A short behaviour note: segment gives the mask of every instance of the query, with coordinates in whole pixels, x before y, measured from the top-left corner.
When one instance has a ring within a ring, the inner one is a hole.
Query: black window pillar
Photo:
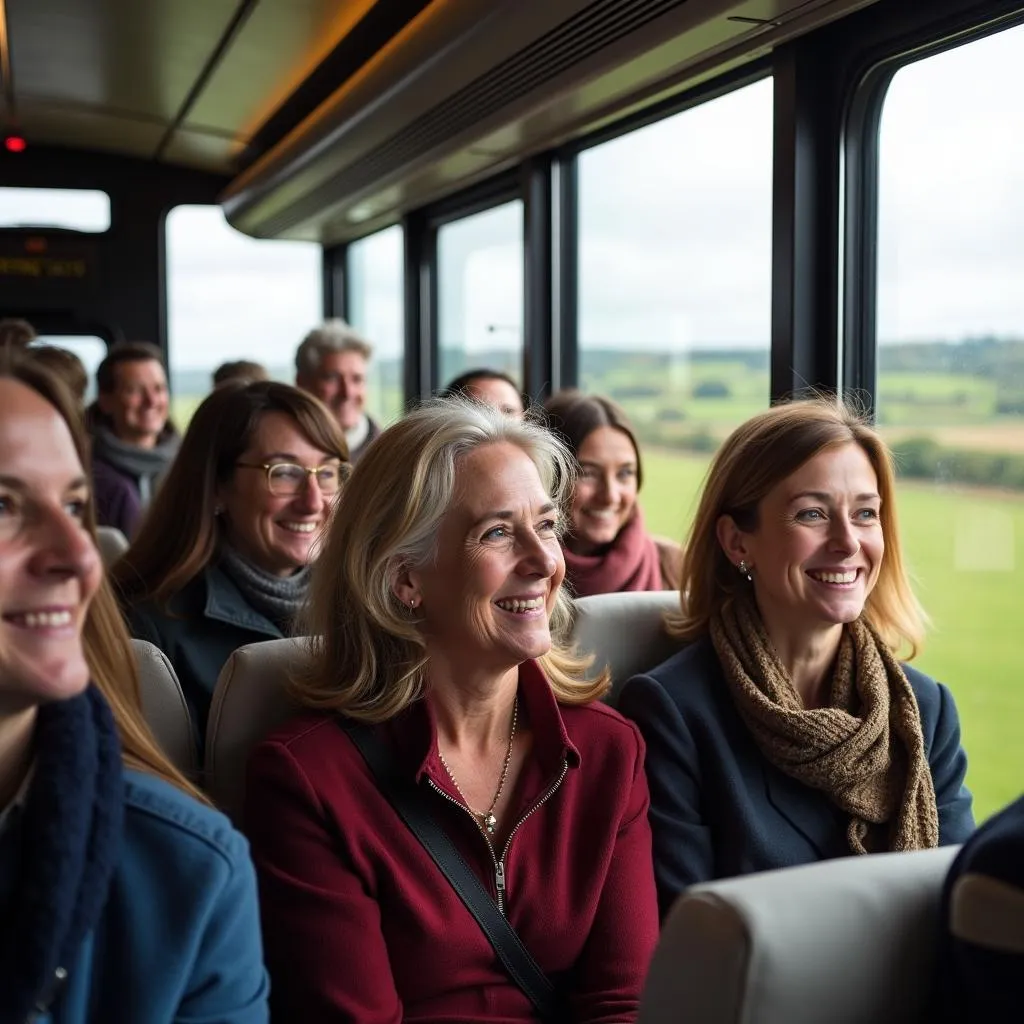
[[[773,401],[813,389],[834,390],[839,387],[839,250],[841,102],[830,48],[796,43],[780,49],[776,56],[774,82],[774,172],[771,392]]]
[[[524,224],[524,298],[523,381],[524,389],[533,399],[542,401],[555,386],[553,360],[553,303],[552,160],[547,156],[530,159],[523,166]]]
[[[324,249],[322,265],[323,281],[323,305],[325,318],[340,317],[347,320],[349,313],[349,301],[347,275],[347,245],[343,244]]]
[[[403,218],[404,258],[403,288],[404,292],[404,393],[406,408],[412,409],[420,399],[432,393],[436,387],[437,315],[436,230],[429,225],[422,211],[416,211]]]

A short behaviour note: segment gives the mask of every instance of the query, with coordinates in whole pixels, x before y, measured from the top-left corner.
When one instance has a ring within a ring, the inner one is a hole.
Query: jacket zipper
[[[536,811],[547,802],[560,786],[567,773],[568,767],[568,760],[564,758],[561,773],[549,788],[526,812],[516,823],[510,833],[499,860],[489,836],[474,814],[462,803],[451,796],[439,787],[428,777],[427,782],[432,789],[471,818],[485,841],[493,864],[497,897],[497,906],[500,913],[505,914],[506,881],[505,876],[505,861],[513,839],[520,826]]]
[[[62,967],[58,966],[54,972],[53,977],[41,996],[37,999],[36,1004],[26,1019],[26,1024],[31,1024],[49,1013],[50,1009],[67,980],[67,971]]]

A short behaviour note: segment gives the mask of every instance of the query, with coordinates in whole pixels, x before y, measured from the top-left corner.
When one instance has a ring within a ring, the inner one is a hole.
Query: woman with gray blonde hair
[[[358,466],[339,502],[314,575],[306,630],[315,636],[309,666],[294,690],[309,711],[259,745],[250,760],[245,817],[259,876],[275,1013],[287,1021],[633,1021],[657,926],[642,742],[637,730],[599,701],[609,679],[585,679],[587,664],[559,641],[570,616],[559,537],[564,503],[573,486],[572,458],[549,432],[476,403],[450,399],[427,404],[384,432]]]

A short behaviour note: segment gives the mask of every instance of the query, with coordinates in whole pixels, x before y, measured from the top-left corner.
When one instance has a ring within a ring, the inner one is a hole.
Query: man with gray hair
[[[352,462],[356,462],[382,430],[365,411],[367,387],[367,366],[373,347],[344,320],[334,317],[308,333],[296,351],[296,385],[318,397],[335,417],[345,434]]]

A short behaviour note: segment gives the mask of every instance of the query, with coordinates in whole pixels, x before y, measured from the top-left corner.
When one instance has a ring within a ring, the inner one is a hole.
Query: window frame
[[[846,97],[842,142],[845,174],[843,205],[843,246],[841,251],[843,277],[842,337],[843,341],[842,390],[856,393],[869,416],[874,416],[878,390],[877,292],[880,166],[880,129],[885,101],[894,76],[905,67],[1024,23],[1024,10],[1019,3],[1002,0],[979,7],[956,0],[935,0],[933,17],[923,20],[909,8],[889,23],[880,23],[860,38],[853,71],[854,79]]]

